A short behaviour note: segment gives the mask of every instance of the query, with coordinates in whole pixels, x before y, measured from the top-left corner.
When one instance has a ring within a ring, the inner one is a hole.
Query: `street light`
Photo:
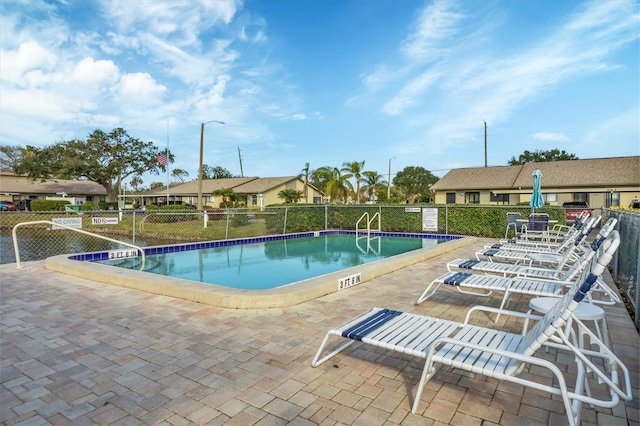
[[[226,124],[222,121],[212,120],[210,121],[201,123],[200,136],[200,146],[199,167],[198,190],[198,195],[197,204],[198,210],[202,210],[203,206],[202,192],[203,170],[203,155],[204,133],[204,129],[205,125],[214,122],[221,124]]]

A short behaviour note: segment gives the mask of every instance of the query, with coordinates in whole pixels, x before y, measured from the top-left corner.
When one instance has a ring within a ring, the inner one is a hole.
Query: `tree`
[[[303,196],[304,195],[302,191],[293,189],[283,189],[277,194],[278,198],[284,199],[286,204],[287,203],[297,203]]]
[[[184,178],[188,176],[189,174],[187,171],[182,169],[176,168],[171,172],[171,176],[174,178],[178,179],[182,182],[184,182]]]
[[[18,173],[19,166],[22,161],[25,153],[25,149],[18,146],[14,146],[4,145],[0,147],[0,171],[7,172]]]
[[[326,185],[326,190],[325,195],[328,195],[331,203],[334,203],[339,200],[346,202],[348,197],[349,192],[353,190],[353,187],[349,179],[352,175],[342,175],[340,169],[334,167],[333,169],[329,170],[330,177]]]
[[[386,194],[385,190],[388,183],[381,174],[375,171],[363,171],[363,178],[364,184],[361,190],[366,193],[369,200],[371,200],[375,197],[380,198],[380,194],[384,194],[384,198],[386,198]]]
[[[232,173],[225,168],[218,166],[213,167],[206,165],[208,164],[203,164],[202,179],[215,179],[230,178],[234,177]]]
[[[342,172],[347,172],[349,175],[348,179],[355,176],[356,184],[356,203],[359,204],[360,202],[360,184],[361,176],[363,172],[365,161],[358,162],[357,160],[352,162],[344,162],[343,165]]]
[[[150,185],[150,190],[151,190],[163,187],[165,186],[165,184],[161,182],[152,182]]]
[[[563,150],[561,151],[556,148],[548,151],[537,150],[533,152],[526,150],[518,158],[512,157],[507,164],[512,165],[521,165],[530,162],[548,162],[552,161],[575,160],[580,159],[574,154],[570,154]]]
[[[333,168],[328,166],[324,166],[312,171],[310,175],[311,184],[315,187],[321,192],[325,193],[328,182],[333,178]]]
[[[169,152],[165,162],[160,162],[158,158],[159,150],[152,142],[144,142],[139,139],[129,136],[123,128],[115,128],[109,134],[97,129],[90,134],[86,141],[77,139],[65,141],[43,148],[27,146],[25,155],[17,171],[28,174],[33,179],[39,178],[84,179],[97,183],[105,188],[108,202],[114,202],[120,190],[123,180],[133,175],[140,175],[147,172],[155,174],[166,170],[166,165],[174,160],[174,156]]]
[[[297,177],[302,178],[304,178],[304,191],[305,203],[308,203],[308,190],[309,176],[310,172],[309,163],[307,162],[302,170],[302,173]]]
[[[135,192],[136,191],[137,191],[139,187],[143,184],[143,180],[142,179],[139,175],[134,175],[136,176],[133,176],[130,182],[130,184]]]
[[[434,175],[429,171],[421,167],[410,166],[397,173],[393,180],[393,185],[399,189],[407,200],[426,201],[430,201],[430,187],[440,179]]]
[[[218,196],[222,197],[222,201],[220,204],[220,208],[228,207],[232,207],[235,202],[239,200],[239,196],[233,189],[227,188],[222,188],[212,192],[212,196]]]

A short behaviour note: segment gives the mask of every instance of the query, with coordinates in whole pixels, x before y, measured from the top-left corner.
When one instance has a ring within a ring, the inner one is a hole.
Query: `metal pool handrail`
[[[16,232],[17,228],[23,225],[42,224],[50,224],[50,225],[66,229],[83,234],[119,244],[133,248],[137,250],[141,253],[142,261],[140,270],[143,270],[145,265],[146,259],[144,250],[141,247],[97,234],[82,230],[82,229],[75,228],[45,220],[38,220],[40,221],[23,222],[18,224],[13,227],[12,234],[14,248],[17,267],[17,269],[21,268],[20,261],[19,251]]]

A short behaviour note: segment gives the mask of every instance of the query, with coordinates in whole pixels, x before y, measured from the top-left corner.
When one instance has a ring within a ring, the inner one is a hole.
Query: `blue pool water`
[[[200,282],[225,286],[240,289],[269,289],[285,285],[418,249],[434,246],[445,241],[432,238],[405,238],[392,236],[366,237],[351,235],[330,234],[325,235],[248,243],[156,254],[146,254],[145,271],[158,274]],[[140,269],[140,258],[98,260],[99,263],[133,269]]]

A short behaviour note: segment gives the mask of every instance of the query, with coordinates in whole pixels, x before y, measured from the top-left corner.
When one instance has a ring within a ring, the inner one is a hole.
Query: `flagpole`
[[[169,203],[169,119],[167,119],[167,130],[166,151],[167,160],[166,173],[167,191],[166,202],[167,206]]]

